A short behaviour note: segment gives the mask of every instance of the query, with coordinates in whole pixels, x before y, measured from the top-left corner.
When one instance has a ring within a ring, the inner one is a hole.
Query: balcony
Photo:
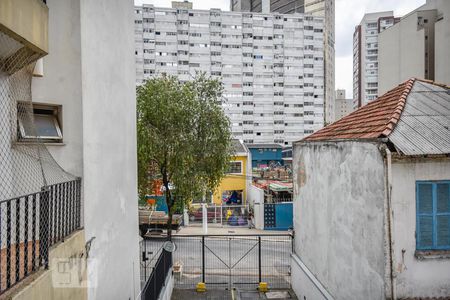
[[[9,74],[13,74],[14,72],[44,56],[48,53],[48,8],[44,1],[40,0],[0,0],[0,62],[1,70]]]
[[[70,181],[64,182],[43,187],[41,191],[5,200],[0,200],[0,239],[1,243],[0,269],[1,273],[0,288],[0,295],[5,293],[31,275],[49,267],[51,257],[50,250],[58,243],[63,241],[73,233],[81,228],[81,179],[77,179]]]

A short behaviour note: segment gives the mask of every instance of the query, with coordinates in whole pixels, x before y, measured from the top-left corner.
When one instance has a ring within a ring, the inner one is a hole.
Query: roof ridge
[[[401,115],[406,104],[406,100],[416,80],[416,78],[410,78],[410,79],[405,82],[404,81],[405,87],[400,97],[398,103],[393,113],[391,118],[388,122],[380,137],[386,137],[390,135],[394,129],[400,119]]]
[[[445,84],[446,83],[439,83],[429,79],[415,78],[416,81],[418,81],[432,84],[433,85],[439,86],[447,89],[450,89],[450,86]]]

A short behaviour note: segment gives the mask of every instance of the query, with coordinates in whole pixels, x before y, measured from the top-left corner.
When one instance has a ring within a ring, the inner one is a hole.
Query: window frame
[[[22,118],[17,115],[17,124],[19,130],[17,140],[19,142],[33,142],[56,143],[63,143],[63,136],[61,127],[60,122],[61,109],[61,105],[50,104],[36,103],[32,103],[33,116],[33,120],[35,115],[46,116],[51,116],[55,129],[57,133],[57,136],[33,136],[27,135],[24,127]],[[52,114],[45,114],[35,113],[35,109],[52,111]],[[20,105],[20,103],[17,104]]]
[[[239,160],[235,160],[237,161],[231,161],[230,160],[229,165],[233,163],[239,163],[240,165],[240,171],[239,173],[233,172],[228,172],[227,170],[226,174],[237,174],[242,175],[243,173],[243,161]]]
[[[435,180],[437,181],[429,180],[420,180],[416,182],[416,186],[415,190],[416,196],[416,228],[415,232],[416,244],[416,251],[445,251],[450,250],[450,244],[442,246],[438,246],[438,241],[437,232],[438,234],[437,225],[437,216],[446,216],[450,217],[450,212],[438,213],[437,210],[437,184],[447,184],[450,192],[450,180]],[[419,186],[422,184],[430,184],[432,193],[432,213],[419,213]],[[432,217],[432,246],[420,246],[420,237],[419,222],[420,216]]]

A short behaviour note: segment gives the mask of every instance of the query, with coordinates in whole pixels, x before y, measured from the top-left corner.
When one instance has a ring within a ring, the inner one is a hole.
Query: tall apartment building
[[[379,94],[382,94],[407,79],[413,77],[432,80],[436,82],[450,85],[450,1],[440,0],[428,0],[425,5],[418,8],[412,12],[401,18],[400,22],[379,34]]]
[[[305,14],[310,14],[324,18],[324,61],[325,83],[325,111],[324,111],[326,123],[331,123],[338,119],[334,116],[335,112],[335,0],[304,0],[304,10]]]
[[[335,52],[334,48],[335,40],[335,0],[231,0],[231,11],[245,11],[269,13],[269,12],[288,13],[304,13],[325,18],[324,19],[324,64],[325,92],[324,119],[326,123],[330,123],[334,121],[335,83]]]
[[[392,10],[384,12],[371,13],[365,14],[359,25],[356,26],[353,36],[353,107],[358,108],[377,98],[378,94],[378,35],[386,29],[398,22],[400,18],[394,18]]]
[[[304,0],[230,0],[230,11],[247,12],[256,12],[263,13],[276,12],[284,14],[299,13],[304,13]]]
[[[346,91],[342,89],[338,89],[337,91],[336,89],[336,95],[335,100],[336,98],[335,105],[335,116],[336,120],[338,120],[346,116],[352,112],[353,110],[353,99],[350,98],[346,98]]]
[[[323,127],[324,82],[323,75],[323,18],[298,14],[292,15],[227,12],[214,9],[208,10],[193,10],[162,8],[156,8],[151,5],[145,5],[141,7],[135,7],[135,28],[137,75],[137,84],[142,83],[144,79],[164,73],[177,76],[182,81],[191,80],[197,71],[201,71],[221,80],[224,86],[225,110],[230,118],[234,136],[248,143],[275,143],[287,145]]]

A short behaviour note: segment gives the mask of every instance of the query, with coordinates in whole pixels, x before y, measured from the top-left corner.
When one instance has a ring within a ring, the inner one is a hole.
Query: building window
[[[228,174],[242,174],[242,162],[240,161],[234,161],[229,163],[229,167],[227,171]]]
[[[450,250],[450,181],[440,181],[438,182],[416,182],[416,189],[416,249],[421,250]]]
[[[59,119],[58,119],[61,115],[61,107],[54,105],[34,104],[32,109],[33,113],[31,116],[26,107],[28,104],[19,102],[17,111],[18,127],[18,135],[19,141],[34,141],[38,140],[45,142],[62,142],[63,137]]]

